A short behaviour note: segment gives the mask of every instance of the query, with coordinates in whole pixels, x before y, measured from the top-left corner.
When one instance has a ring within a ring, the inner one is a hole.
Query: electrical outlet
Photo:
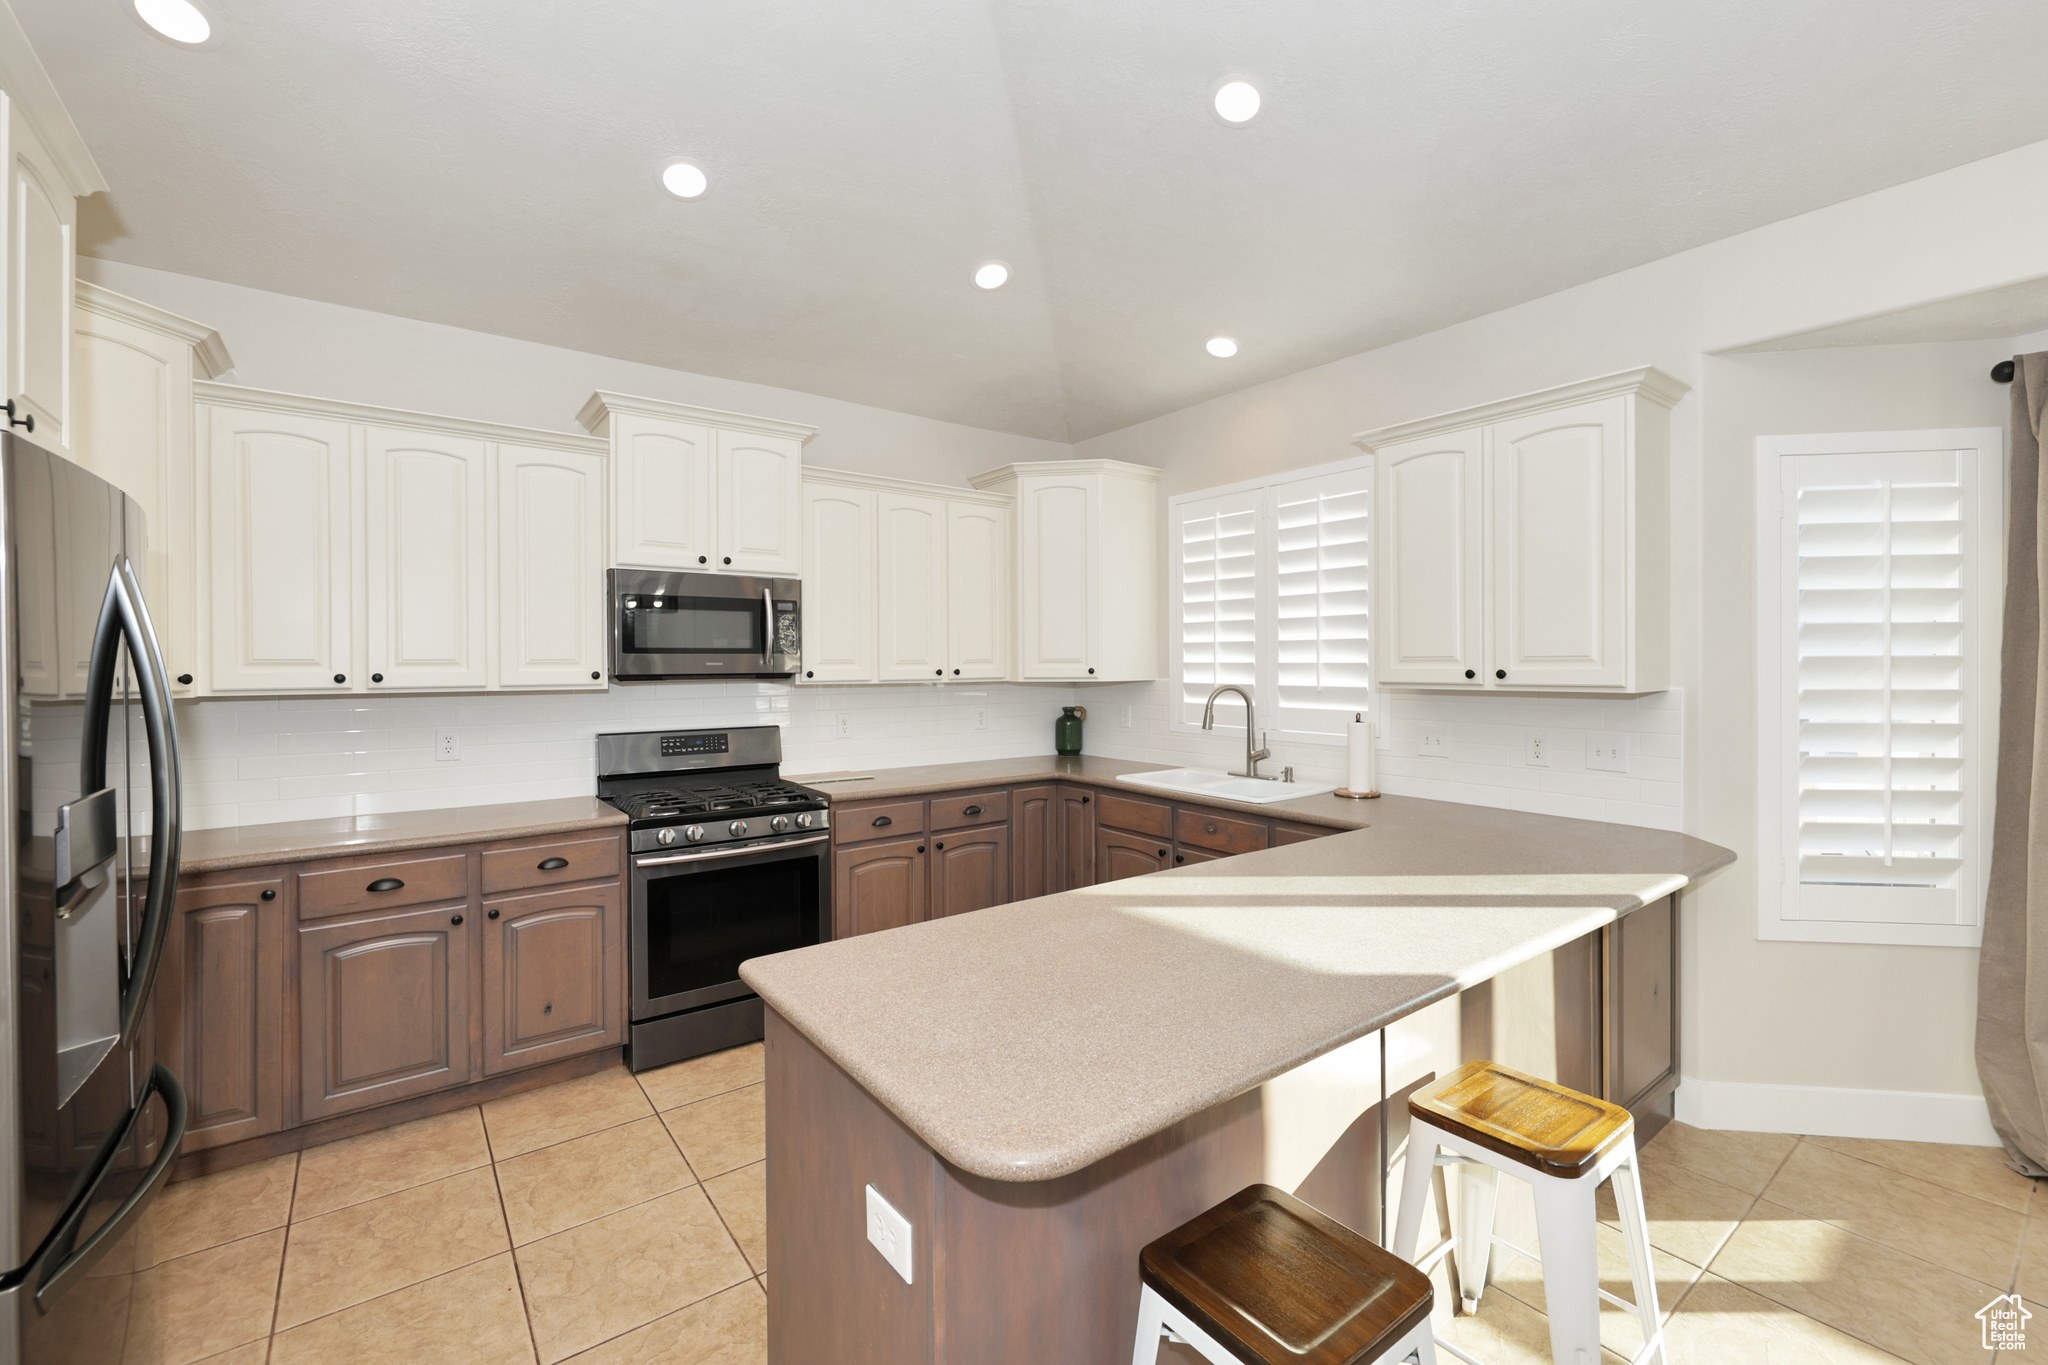
[[[988,711],[986,707],[977,707],[974,711],[974,723],[973,728],[978,731],[986,731],[988,727]]]
[[[851,717],[849,713],[835,713],[835,734],[837,738],[851,738]]]
[[[867,1235],[869,1241],[907,1284],[913,1283],[912,1225],[870,1185],[865,1186]]]
[[[1442,725],[1423,725],[1418,728],[1418,756],[1448,758],[1449,727]]]
[[[1127,703],[1120,708],[1120,728],[1128,730],[1133,728],[1134,710],[1133,705]]]
[[[1628,772],[1627,737],[1624,732],[1591,732],[1587,736],[1585,766],[1589,769],[1619,772]]]
[[[457,732],[453,729],[440,728],[435,731],[435,757],[438,762],[457,762],[460,758]]]
[[[1551,767],[1551,754],[1553,747],[1552,733],[1546,729],[1532,729],[1525,732],[1525,766]]]

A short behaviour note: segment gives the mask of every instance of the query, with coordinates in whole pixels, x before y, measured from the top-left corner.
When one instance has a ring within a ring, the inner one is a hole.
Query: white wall
[[[2013,342],[1887,349],[1891,356],[1804,354],[1716,358],[1708,353],[2048,275],[2048,143],[2038,144],[1748,233],[1411,340],[1322,366],[1079,444],[1075,453],[1161,466],[1166,496],[1349,457],[1355,432],[1643,364],[1655,364],[1695,387],[1672,414],[1672,683],[1684,693],[1681,795],[1686,830],[1746,853],[1754,849],[1754,698],[1748,442],[1768,424],[1783,432],[2003,423],[2004,392],[1985,377],[1991,355],[2012,354]],[[1757,942],[1753,866],[1740,863],[1688,894],[1682,938],[1686,1074],[1722,1083],[1898,1091],[1905,1124],[1920,1094],[1977,1096],[1973,1059],[1974,952],[1904,948],[1845,949]],[[1515,699],[1470,698],[1473,725],[1518,725]],[[1230,743],[1205,735],[1209,753],[1229,757]],[[1393,702],[1397,739],[1406,702]]]

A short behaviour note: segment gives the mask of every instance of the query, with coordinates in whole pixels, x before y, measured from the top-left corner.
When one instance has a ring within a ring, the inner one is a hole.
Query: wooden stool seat
[[[1411,1095],[1408,1108],[1412,1117],[1464,1138],[1499,1155],[1552,1175],[1571,1178],[1590,1170],[1604,1153],[1632,1133],[1633,1119],[1626,1109],[1490,1061],[1473,1060]]]
[[[1282,1190],[1262,1184],[1247,1188],[1148,1245],[1141,1254],[1142,1282],[1249,1365],[1361,1365],[1376,1361],[1428,1319],[1433,1303],[1433,1286],[1424,1273]]]

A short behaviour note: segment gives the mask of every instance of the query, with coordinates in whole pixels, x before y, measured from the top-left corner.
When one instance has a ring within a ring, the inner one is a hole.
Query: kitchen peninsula
[[[1127,1353],[1137,1297],[1136,1253],[1145,1242],[1255,1180],[1282,1185],[1360,1230],[1377,1234],[1388,1166],[1405,1133],[1404,1094],[1468,1056],[1487,1055],[1599,1094],[1619,1084],[1606,1057],[1628,1000],[1628,917],[1666,913],[1650,945],[1671,957],[1670,898],[1734,855],[1686,835],[1397,797],[1355,804],[1324,797],[1257,808],[1275,820],[1355,827],[1339,834],[1022,901],[753,961],[742,972],[767,1003],[770,1284],[770,1360],[980,1365],[1102,1361]],[[864,1187],[870,1186],[911,1224],[908,1281],[867,1243]],[[1060,780],[1107,788],[1115,775],[1098,761],[1078,761]],[[926,769],[923,791],[957,786]],[[1650,1089],[1656,1109],[1668,1106],[1669,1085]]]

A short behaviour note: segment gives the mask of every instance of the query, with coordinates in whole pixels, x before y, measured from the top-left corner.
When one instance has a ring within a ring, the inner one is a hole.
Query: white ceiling
[[[12,0],[113,189],[81,226],[89,255],[1035,436],[1077,440],[1251,384],[1496,309],[1723,236],[2026,143],[2048,132],[2048,6],[2037,0],[1261,0],[330,0],[206,0],[218,43],[183,51],[141,29],[125,0]],[[1257,122],[1226,129],[1207,112],[1209,91],[1227,73],[1254,79],[1267,99]],[[703,162],[713,188],[692,204],[658,191],[658,167],[677,154]],[[992,295],[971,287],[972,267],[990,256],[1012,263],[1013,283]],[[1219,331],[1242,341],[1237,360],[1211,360],[1201,343]]]

